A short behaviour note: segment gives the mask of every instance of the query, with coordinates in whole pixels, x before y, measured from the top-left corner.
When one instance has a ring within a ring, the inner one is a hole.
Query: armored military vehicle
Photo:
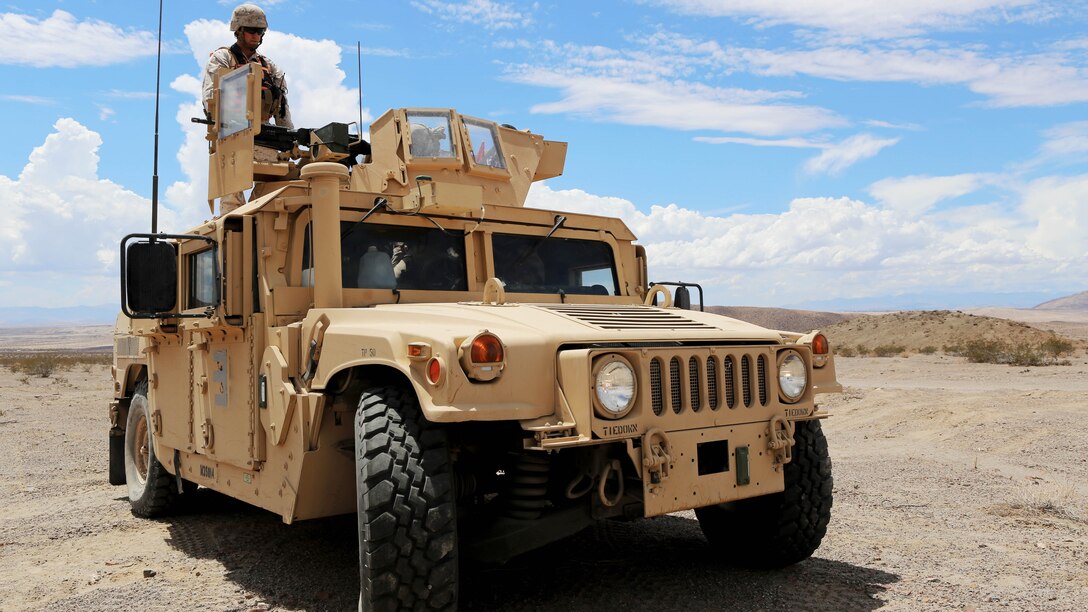
[[[802,561],[818,548],[830,518],[832,475],[816,396],[840,390],[826,337],[770,330],[672,303],[688,289],[648,282],[646,253],[620,219],[523,207],[531,183],[562,173],[567,144],[448,109],[396,109],[375,119],[366,142],[342,124],[290,132],[260,123],[258,67],[246,66],[220,77],[211,121],[209,200],[252,188],[247,203],[182,235],[132,234],[122,241],[122,312],[117,325],[110,441],[110,482],[127,485],[132,511],[140,517],[158,517],[198,485],[277,513],[285,523],[357,512],[363,609],[456,607],[459,557],[500,562],[604,520],[631,520],[694,509],[710,543],[739,565],[774,568]]]

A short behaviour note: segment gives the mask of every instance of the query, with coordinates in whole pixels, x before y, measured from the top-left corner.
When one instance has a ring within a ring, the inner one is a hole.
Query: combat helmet
[[[259,7],[253,4],[247,3],[238,6],[233,10],[230,23],[230,31],[236,32],[243,27],[247,27],[267,29],[267,20],[264,11]]]

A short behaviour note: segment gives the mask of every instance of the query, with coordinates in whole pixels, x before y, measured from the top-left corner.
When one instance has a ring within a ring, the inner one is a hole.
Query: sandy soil
[[[1079,357],[1073,366],[1028,369],[965,363],[951,357],[840,359],[839,372],[848,392],[825,402],[834,416],[824,423],[834,460],[835,512],[825,543],[811,560],[779,572],[736,570],[728,561],[744,553],[708,547],[691,513],[598,528],[495,568],[464,568],[462,608],[472,610],[770,609],[829,610],[1081,610],[1088,599],[1088,498],[1082,484],[1088,479],[1088,362]],[[0,374],[0,609],[352,609],[357,597],[356,550],[353,516],[284,526],[278,518],[201,489],[185,512],[163,521],[139,520],[129,513],[124,488],[106,485],[106,405],[109,397],[108,370],[99,366],[23,381],[3,368]]]

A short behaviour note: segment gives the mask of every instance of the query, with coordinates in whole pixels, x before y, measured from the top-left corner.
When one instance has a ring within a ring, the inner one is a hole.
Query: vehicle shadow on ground
[[[631,523],[604,523],[564,540],[514,559],[502,566],[462,565],[460,608],[467,610],[566,610],[711,609],[875,610],[884,604],[877,596],[900,577],[884,571],[816,557],[781,571],[759,571],[736,568],[730,561],[744,552],[711,549],[694,519],[675,515]],[[194,497],[190,512],[168,520],[171,545],[192,557],[213,559],[224,565],[227,579],[274,608],[355,609],[358,593],[356,522],[354,515],[284,525],[279,517],[201,488]]]

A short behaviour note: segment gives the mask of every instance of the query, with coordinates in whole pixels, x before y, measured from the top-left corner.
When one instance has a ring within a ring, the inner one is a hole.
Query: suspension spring
[[[518,456],[509,473],[510,484],[507,490],[505,514],[512,518],[531,520],[539,518],[548,504],[548,486],[550,467],[550,460],[545,454],[525,453]]]

